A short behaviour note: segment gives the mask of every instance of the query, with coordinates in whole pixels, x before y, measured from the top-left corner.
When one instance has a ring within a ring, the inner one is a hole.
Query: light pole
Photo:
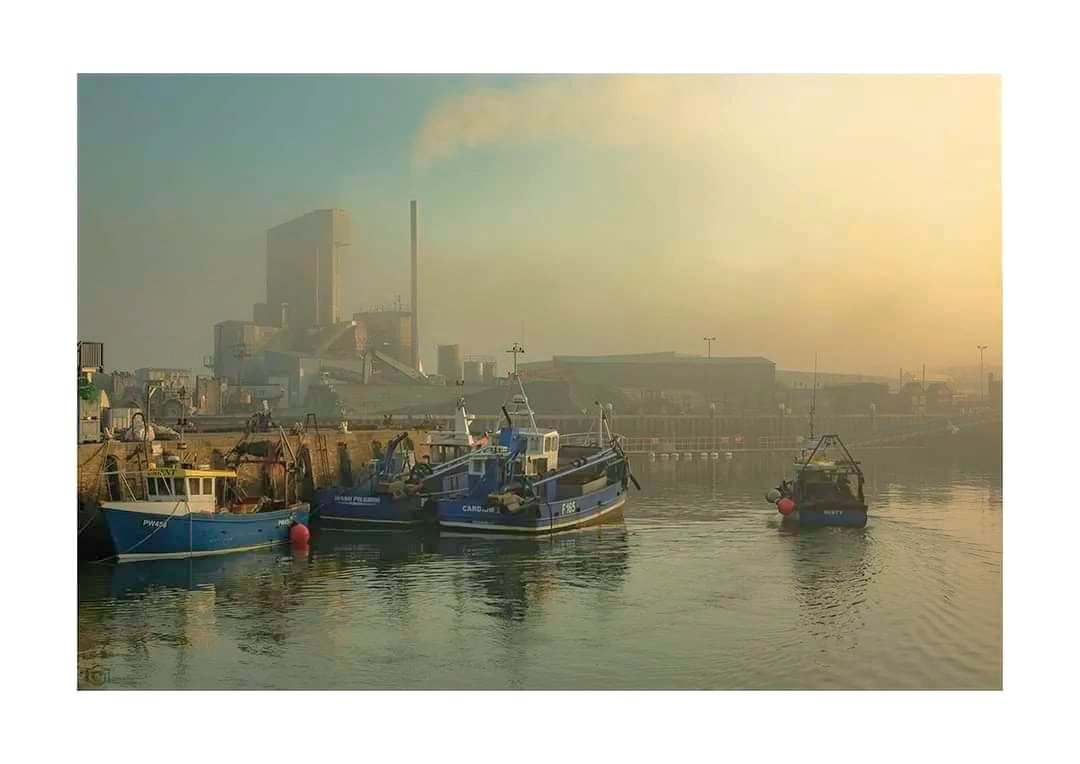
[[[984,364],[983,362],[985,349],[989,347],[981,344],[976,346],[980,353],[980,368],[979,383],[980,401],[985,402],[985,398],[983,393],[984,375]]]
[[[706,377],[705,388],[703,392],[703,399],[708,400],[712,391],[712,379],[713,375],[711,371],[711,365],[707,365],[705,375]],[[705,337],[703,338],[707,345],[707,358],[711,359],[711,343],[716,340],[716,337]]]
[[[513,354],[514,364],[513,374],[516,379],[517,376],[517,356],[525,352],[524,348],[517,342],[514,342],[513,347],[505,352]]]

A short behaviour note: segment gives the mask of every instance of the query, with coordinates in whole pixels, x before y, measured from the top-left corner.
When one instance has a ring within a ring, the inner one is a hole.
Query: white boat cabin
[[[558,468],[559,432],[553,429],[522,429],[514,428],[515,436],[525,441],[525,449],[514,461],[514,471],[515,475],[537,476],[549,473]],[[499,446],[496,450],[486,449],[478,451],[469,462],[469,474],[475,476],[483,476],[489,461],[505,458],[509,449]]]
[[[213,512],[225,505],[228,500],[225,494],[230,493],[230,498],[235,497],[235,486],[226,486],[227,482],[235,483],[236,473],[231,470],[219,470],[163,467],[149,470],[145,474],[147,502],[173,504],[183,501],[192,512]]]
[[[559,434],[555,429],[538,429],[534,430],[519,430],[518,435],[526,440],[526,446],[524,454],[518,459],[515,470],[516,474],[533,475],[545,474],[558,468]]]
[[[478,444],[470,431],[470,425],[475,418],[468,414],[465,407],[465,398],[460,398],[457,403],[454,426],[453,431],[442,431],[431,433],[428,437],[429,448],[431,455],[431,462],[435,464],[448,462],[462,455],[475,448]]]

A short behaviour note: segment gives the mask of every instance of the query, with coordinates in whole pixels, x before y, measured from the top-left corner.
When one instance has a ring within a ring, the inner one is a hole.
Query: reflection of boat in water
[[[611,589],[621,584],[629,568],[629,540],[625,523],[615,522],[542,537],[514,535],[439,535],[436,548],[441,556],[467,559],[471,578],[481,585],[495,607],[495,614],[514,620],[522,618],[530,605],[543,600],[562,584],[578,583],[601,589]]]
[[[578,444],[571,444],[571,436],[561,437],[555,429],[538,427],[519,377],[518,392],[503,409],[508,424],[498,432],[498,442],[492,447],[468,454],[468,491],[464,495],[439,498],[438,503],[438,523],[443,531],[526,534],[547,534],[613,520],[621,513],[629,483],[637,484],[630,472],[629,462],[618,441],[611,433],[602,406],[596,440]],[[515,424],[512,414],[525,419],[526,425]]]
[[[766,495],[766,500],[776,505],[785,523],[793,523],[802,526],[843,526],[864,527],[867,521],[867,506],[864,493],[864,476],[859,464],[852,456],[837,434],[829,434],[808,442],[795,461],[792,480],[786,480]],[[829,448],[837,448],[840,454],[832,459],[827,456]],[[854,477],[857,485],[853,488],[851,482]]]
[[[157,590],[194,590],[204,588],[225,589],[255,580],[261,576],[278,570],[288,550],[265,548],[242,555],[228,555],[180,559],[164,559],[148,560],[136,565],[106,564],[89,564],[80,569],[79,576],[80,600],[115,598],[142,594]]]
[[[313,537],[312,548],[316,558],[316,568],[327,555],[354,556],[368,561],[399,562],[411,560],[434,551],[436,536],[434,530],[420,529],[404,533],[391,529],[374,529],[366,527],[362,530],[342,530],[322,528]]]
[[[624,520],[616,520],[602,525],[587,526],[556,535],[528,536],[513,533],[505,534],[489,533],[485,534],[455,533],[443,530],[438,535],[437,548],[440,554],[454,556],[469,556],[476,553],[505,556],[534,554],[540,552],[584,551],[591,547],[599,549],[604,547],[613,548],[627,545],[628,534]]]
[[[868,594],[881,567],[880,551],[876,547],[872,531],[867,529],[857,530],[829,527],[802,527],[792,524],[780,524],[785,546],[789,546],[793,584],[792,591],[805,635],[826,640],[837,647],[849,648],[858,645],[863,635],[865,614],[873,610]]]
[[[155,559],[133,564],[84,564],[79,571],[80,658],[114,665],[121,673],[166,670],[139,650],[130,652],[131,643],[164,643],[176,648],[178,677],[183,673],[187,648],[220,643],[223,637],[245,653],[275,654],[286,641],[294,624],[291,614],[305,581],[306,565],[291,563],[288,549],[267,548],[236,555],[180,559]]]

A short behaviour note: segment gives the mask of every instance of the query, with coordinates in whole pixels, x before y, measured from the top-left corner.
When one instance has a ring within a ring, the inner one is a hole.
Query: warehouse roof
[[[556,364],[591,364],[624,363],[659,364],[668,363],[705,363],[723,365],[775,365],[772,361],[763,357],[713,357],[709,358],[697,355],[685,354],[669,351],[665,352],[597,356],[578,356],[556,355],[553,359]]]

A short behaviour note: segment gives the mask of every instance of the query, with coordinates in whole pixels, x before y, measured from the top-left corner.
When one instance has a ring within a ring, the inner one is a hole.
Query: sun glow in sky
[[[265,230],[316,207],[342,207],[351,213],[355,230],[345,269],[345,316],[365,305],[408,299],[408,200],[421,203],[421,356],[432,369],[437,343],[460,342],[466,353],[497,353],[523,339],[531,361],[557,354],[704,350],[703,335],[717,336],[714,355],[766,355],[783,368],[808,368],[816,351],[824,369],[893,375],[898,367],[973,364],[976,344],[988,344],[987,362],[999,363],[1001,342],[1000,81],[988,76],[423,77],[415,76],[84,76],[79,78],[79,337],[105,342],[109,367],[198,366],[212,348],[215,321],[251,318],[251,305],[265,298]]]

